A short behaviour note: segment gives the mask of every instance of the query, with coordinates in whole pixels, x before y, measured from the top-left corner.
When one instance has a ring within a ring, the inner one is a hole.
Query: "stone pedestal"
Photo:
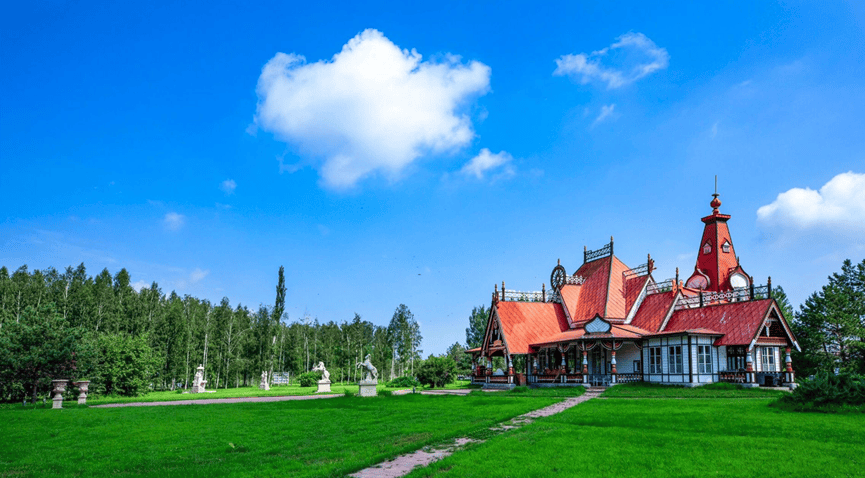
[[[363,380],[359,382],[359,397],[373,397],[377,395],[377,380]]]
[[[331,391],[331,381],[327,380],[321,380],[317,382],[317,389],[316,393],[330,393]]]
[[[89,381],[80,381],[72,383],[79,388],[78,405],[82,405],[86,404],[86,401],[89,384]]]
[[[57,409],[61,409],[62,407],[63,396],[61,395],[65,392],[66,384],[70,381],[66,380],[52,380],[53,386],[54,386],[53,393],[54,393],[53,400],[53,404],[52,408]]]

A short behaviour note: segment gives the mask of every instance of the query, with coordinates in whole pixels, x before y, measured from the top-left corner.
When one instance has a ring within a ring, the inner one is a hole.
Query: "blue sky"
[[[138,285],[157,281],[163,290],[253,306],[274,301],[277,268],[284,264],[287,274],[287,310],[291,319],[350,320],[354,315],[385,325],[400,302],[407,304],[422,325],[424,353],[439,353],[463,337],[471,307],[489,303],[493,284],[505,281],[509,289],[538,290],[559,258],[570,273],[581,264],[583,246],[599,248],[615,235],[616,254],[629,265],[639,265],[650,252],[658,265],[657,280],[692,271],[715,176],[741,264],[761,284],[769,275],[787,290],[796,308],[847,258],[865,258],[865,8],[855,3],[681,2],[660,7],[643,4],[436,2],[425,4],[213,4],[154,5],[6,2],[0,30],[0,266],[57,269],[84,262],[91,274],[126,267]]]

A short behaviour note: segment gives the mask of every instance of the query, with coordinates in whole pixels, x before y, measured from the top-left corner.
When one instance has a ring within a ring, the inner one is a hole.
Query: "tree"
[[[429,385],[434,388],[443,386],[454,381],[455,377],[456,363],[449,357],[439,357],[431,356],[418,367],[417,374],[417,378],[422,384]]]
[[[90,340],[93,348],[93,372],[91,376],[94,392],[109,395],[117,394],[125,396],[135,396],[144,393],[149,387],[151,379],[155,376],[163,359],[155,354],[148,343],[148,337],[144,335],[134,337],[126,334],[104,334]]]
[[[70,327],[67,322],[55,308],[53,303],[42,303],[38,309],[32,306],[27,306],[20,315],[18,322],[10,322],[0,327],[0,371],[0,394],[16,399],[28,392],[34,402],[39,392],[49,392],[52,379],[61,379],[77,378],[77,369],[76,354],[79,349],[79,343],[84,331],[77,327]]]
[[[456,342],[447,349],[446,356],[454,360],[457,366],[456,371],[461,374],[466,374],[470,373],[471,367],[471,357],[465,353],[466,348],[458,342]]]
[[[388,328],[388,333],[392,350],[392,363],[391,380],[394,375],[394,365],[398,362],[400,366],[399,375],[403,375],[407,364],[413,369],[414,360],[421,352],[418,348],[422,338],[420,332],[420,327],[411,312],[405,304],[400,304],[395,310]]]
[[[800,372],[810,374],[820,369],[831,370],[835,368],[856,373],[865,373],[865,260],[854,266],[849,259],[843,262],[841,273],[833,273],[829,278],[829,283],[810,296],[800,310],[791,326],[803,350],[793,358]]]
[[[480,307],[474,307],[469,318],[469,326],[466,330],[466,343],[469,349],[476,348],[482,345],[487,323],[490,315],[490,310],[481,305]]]

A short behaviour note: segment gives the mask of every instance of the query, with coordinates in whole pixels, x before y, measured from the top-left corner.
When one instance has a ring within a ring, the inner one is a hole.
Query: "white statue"
[[[376,367],[371,364],[370,359],[371,357],[368,353],[365,358],[364,362],[355,364],[357,368],[363,366],[366,371],[362,381],[376,381],[378,376]]]
[[[191,393],[203,393],[206,391],[205,388],[207,381],[203,379],[203,375],[204,369],[203,365],[199,365],[199,366],[193,380],[192,385]]]
[[[322,372],[322,376],[320,380],[329,382],[329,378],[330,374],[329,373],[326,369],[322,361],[320,361],[316,367],[312,368],[311,372],[312,371],[318,371]]]
[[[262,372],[260,385],[259,386],[260,389],[264,390],[268,390],[270,389],[268,381],[268,373],[266,370]]]

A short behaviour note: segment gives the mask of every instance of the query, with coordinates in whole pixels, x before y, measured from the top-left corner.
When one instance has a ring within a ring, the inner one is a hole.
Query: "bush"
[[[378,395],[385,397],[391,397],[392,395],[392,391],[388,390],[382,390],[378,392]]]
[[[528,386],[516,386],[513,390],[512,388],[512,393],[527,393],[529,390]]]
[[[782,397],[778,402],[799,411],[831,411],[839,409],[857,408],[865,412],[865,376],[849,373],[833,374],[821,371],[817,376],[800,381],[797,388],[789,395]]]
[[[421,383],[435,388],[453,382],[455,378],[456,363],[450,357],[430,357],[421,364],[417,371],[417,378]]]
[[[402,376],[389,381],[386,384],[387,387],[394,388],[400,388],[417,387],[421,385],[421,384],[416,378],[408,376]]]
[[[344,392],[344,396],[347,397],[354,397],[354,393],[347,389],[345,389]]]
[[[101,395],[110,395],[135,396],[143,394],[148,390],[151,380],[156,374],[157,368],[162,361],[160,356],[150,347],[148,337],[144,335],[133,337],[122,334],[102,335],[95,338],[91,337],[87,344],[91,373],[91,392]]]
[[[321,378],[322,374],[319,370],[314,372],[309,372],[302,374],[298,376],[300,387],[310,387],[316,385]]]

